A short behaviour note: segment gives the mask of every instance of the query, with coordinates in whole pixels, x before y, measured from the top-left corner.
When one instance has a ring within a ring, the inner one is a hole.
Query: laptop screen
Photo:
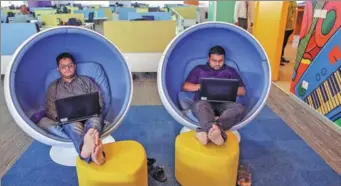
[[[208,84],[206,91],[211,95],[209,96],[216,97],[222,95],[227,94],[232,91],[233,91],[233,87],[229,86],[224,86],[220,84],[217,84],[213,83],[209,85]]]
[[[99,94],[98,92],[93,92],[95,93],[92,93],[80,95],[59,99],[55,101],[58,119],[61,123],[69,122],[74,121],[82,121],[94,116],[99,116],[100,113]]]
[[[240,82],[236,79],[232,79],[214,78],[203,78],[202,81],[200,92],[200,98],[201,100],[205,100],[213,102],[217,102],[234,101],[236,100],[238,87]]]

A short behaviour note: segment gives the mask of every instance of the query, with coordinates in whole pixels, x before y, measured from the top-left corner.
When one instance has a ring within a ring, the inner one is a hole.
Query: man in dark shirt
[[[84,76],[78,76],[76,73],[76,66],[74,58],[70,53],[62,53],[57,58],[57,64],[61,77],[55,81],[49,86],[46,98],[46,113],[47,117],[41,119],[37,125],[53,134],[63,137],[67,137],[71,139],[74,144],[77,151],[82,159],[88,162],[92,161],[99,165],[103,164],[105,161],[103,150],[103,145],[101,141],[100,135],[103,125],[103,120],[99,117],[93,117],[83,122],[73,122],[68,124],[58,125],[55,101],[56,100],[68,97],[96,92],[100,92],[100,98],[99,103],[102,109],[104,104],[103,97],[97,84],[88,77]]]
[[[192,105],[191,109],[193,113],[199,120],[200,126],[197,130],[197,139],[205,146],[210,140],[217,145],[221,145],[225,143],[227,137],[225,131],[228,130],[238,123],[242,119],[244,112],[244,106],[235,102],[217,103],[213,103],[199,99],[199,92],[202,78],[212,77],[217,78],[239,79],[239,86],[237,96],[244,96],[246,92],[243,82],[238,73],[235,69],[225,65],[225,50],[220,46],[214,46],[209,50],[208,63],[205,65],[199,65],[192,70],[183,84],[183,88],[185,91],[196,92],[194,100],[196,102]]]

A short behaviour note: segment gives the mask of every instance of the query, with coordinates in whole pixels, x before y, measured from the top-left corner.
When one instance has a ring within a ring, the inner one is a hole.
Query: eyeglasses
[[[74,64],[72,63],[67,64],[69,65],[61,65],[59,68],[63,70],[65,70],[67,68],[72,69],[70,68],[74,68]]]

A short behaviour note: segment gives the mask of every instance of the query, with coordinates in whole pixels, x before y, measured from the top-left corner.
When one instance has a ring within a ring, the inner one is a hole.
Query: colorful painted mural
[[[307,1],[304,14],[300,36],[300,42],[298,48],[295,66],[291,84],[291,89],[290,91],[309,105],[341,127],[341,1],[320,1],[313,0],[311,1]]]

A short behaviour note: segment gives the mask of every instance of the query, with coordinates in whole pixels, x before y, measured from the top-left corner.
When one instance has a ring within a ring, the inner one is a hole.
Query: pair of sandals
[[[252,179],[251,174],[249,169],[242,165],[240,165],[238,169],[237,184],[237,186],[251,186],[252,182]]]
[[[147,158],[148,173],[151,177],[160,182],[165,182],[167,181],[167,177],[165,173],[164,168],[163,166],[156,166],[154,165],[156,161],[156,159],[152,158]]]

